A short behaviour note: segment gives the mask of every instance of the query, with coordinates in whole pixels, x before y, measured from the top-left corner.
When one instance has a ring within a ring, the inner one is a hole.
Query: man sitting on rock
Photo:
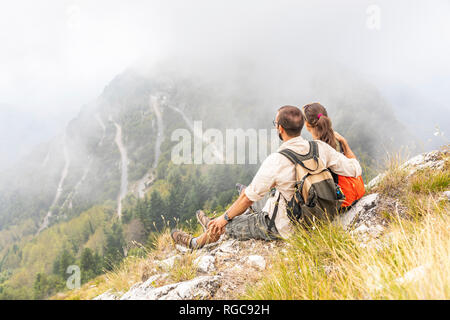
[[[288,216],[286,211],[287,203],[294,195],[294,187],[296,180],[295,167],[291,161],[281,153],[277,152],[270,155],[265,159],[249,186],[242,192],[239,197],[225,213],[216,219],[211,220],[201,211],[197,212],[197,218],[205,231],[201,236],[195,238],[179,229],[172,232],[172,237],[175,243],[190,248],[200,248],[207,244],[218,241],[221,235],[225,234],[232,238],[241,240],[256,239],[271,241],[282,238],[286,239],[291,235],[294,229],[294,224]],[[278,111],[274,123],[279,133],[279,137],[283,142],[278,150],[289,149],[299,154],[307,154],[310,150],[310,143],[301,137],[301,132],[304,125],[304,116],[299,108],[292,106],[283,106]],[[325,167],[339,175],[356,177],[360,176],[362,171],[359,162],[355,159],[351,159],[338,152],[326,143],[317,140],[319,159]],[[261,211],[251,212],[247,210],[254,203],[264,198],[274,187],[276,190],[275,194],[269,198]]]

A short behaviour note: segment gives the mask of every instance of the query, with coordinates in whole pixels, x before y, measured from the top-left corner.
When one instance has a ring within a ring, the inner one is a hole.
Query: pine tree
[[[156,226],[156,230],[153,231],[158,231],[162,230],[163,226],[163,222],[161,216],[165,216],[166,207],[164,202],[159,193],[155,190],[151,193],[149,205],[150,223],[151,224],[147,225],[143,224],[147,231],[154,229],[153,222],[154,222]]]
[[[95,276],[95,268],[96,268],[95,264],[96,262],[94,258],[93,251],[89,248],[84,248],[81,255],[80,266],[82,278],[82,282],[85,282]]]
[[[59,276],[63,279],[66,280],[68,276],[68,274],[66,273],[69,266],[74,265],[76,260],[72,253],[68,250],[64,249],[60,256],[55,260],[53,267],[53,273]]]
[[[123,233],[122,226],[116,222],[112,226],[111,231],[105,231],[106,237],[106,244],[104,252],[105,252],[104,257],[104,265],[105,269],[110,270],[116,265],[121,262],[124,257],[123,248],[125,243]]]

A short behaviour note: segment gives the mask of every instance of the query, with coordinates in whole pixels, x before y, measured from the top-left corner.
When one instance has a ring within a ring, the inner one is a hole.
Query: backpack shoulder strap
[[[309,141],[310,147],[310,151],[314,160],[318,161],[319,157],[319,154],[318,145],[317,141]]]
[[[280,153],[287,157],[294,165],[297,164],[301,165],[304,168],[309,171],[316,171],[319,167],[319,163],[318,158],[319,160],[318,146],[316,141],[309,141],[310,149],[308,153],[303,155],[295,152],[289,149],[284,149],[278,152]],[[314,159],[317,165],[315,169],[309,168],[302,162],[310,159]]]
[[[268,225],[268,228],[270,232],[273,232],[273,228],[275,227],[275,220],[278,212],[280,197],[281,199],[281,194],[278,190],[279,194],[278,199],[277,199],[273,213]]]

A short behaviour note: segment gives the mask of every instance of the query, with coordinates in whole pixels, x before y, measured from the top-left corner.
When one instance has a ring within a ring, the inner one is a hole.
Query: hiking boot
[[[242,192],[246,187],[246,186],[239,183],[238,182],[235,186],[240,195]]]
[[[208,224],[211,220],[210,218],[206,216],[206,215],[202,210],[198,210],[196,213],[196,217],[201,226],[202,226],[204,232],[205,230],[206,232],[208,225]]]
[[[173,238],[174,243],[188,248],[191,248],[191,241],[193,237],[189,234],[185,232],[178,230],[173,230],[171,234],[172,240]]]

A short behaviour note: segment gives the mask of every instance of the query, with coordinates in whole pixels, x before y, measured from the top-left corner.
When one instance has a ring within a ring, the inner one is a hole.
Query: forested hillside
[[[285,104],[302,105],[312,101],[320,101],[326,106],[337,130],[346,137],[364,166],[365,178],[373,176],[386,151],[397,148],[407,140],[408,134],[394,116],[390,107],[374,87],[348,72],[331,68],[326,76],[319,74],[305,85],[307,81],[283,76],[269,78],[251,68],[242,71],[238,66],[230,66],[226,76],[204,76],[201,71],[177,73],[177,69],[166,62],[159,67],[150,69],[133,67],[118,76],[108,84],[97,100],[83,106],[78,116],[68,124],[64,133],[34,150],[11,170],[2,173],[0,181],[0,299],[32,298],[45,298],[64,287],[68,275],[65,271],[69,265],[80,265],[83,283],[112,267],[126,256],[142,254],[142,246],[152,246],[152,235],[166,225],[189,224],[197,209],[220,212],[233,200],[235,182],[248,184],[258,168],[258,164],[226,165],[176,165],[171,160],[171,151],[176,142],[171,140],[171,133],[178,128],[191,129],[193,120],[202,120],[203,129],[270,129],[277,108]],[[339,73],[341,81],[337,83],[332,81],[333,73]]]

